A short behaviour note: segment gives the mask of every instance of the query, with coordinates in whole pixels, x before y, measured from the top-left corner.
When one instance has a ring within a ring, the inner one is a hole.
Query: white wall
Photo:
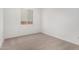
[[[0,48],[2,46],[3,40],[3,10],[4,9],[0,8]]]
[[[32,9],[34,10],[33,15],[33,25],[29,25],[23,26],[20,24],[21,17],[20,19],[21,14],[20,13],[20,9],[18,8],[5,8],[4,13],[4,20],[5,18],[4,25],[5,25],[4,28],[4,38],[9,38],[18,36],[30,34],[40,32],[40,9]]]
[[[5,25],[4,28],[4,38],[9,38],[18,36],[22,35],[26,35],[39,32],[43,31],[41,32],[48,34],[52,36],[54,36],[67,41],[77,44],[79,44],[79,9],[50,9],[52,8],[48,9],[41,9],[43,11],[39,11],[41,10],[39,9],[34,9],[34,12],[33,17],[34,15],[33,20],[33,25],[29,25],[23,26],[20,25],[20,19],[21,21],[20,16],[20,9],[16,8],[10,8],[12,9],[8,8],[6,9],[5,7],[4,14],[4,20],[5,18],[4,25]]]
[[[67,41],[74,43],[79,45],[79,9],[74,9],[70,8],[72,9],[43,9],[42,12],[42,20],[43,24],[42,22],[43,27],[42,25],[43,31],[41,31],[52,36],[54,36]]]

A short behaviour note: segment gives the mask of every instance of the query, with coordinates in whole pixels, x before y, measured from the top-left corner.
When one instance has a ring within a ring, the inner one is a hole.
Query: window
[[[22,25],[33,24],[33,9],[28,8],[30,9],[25,8],[21,8],[21,23]]]

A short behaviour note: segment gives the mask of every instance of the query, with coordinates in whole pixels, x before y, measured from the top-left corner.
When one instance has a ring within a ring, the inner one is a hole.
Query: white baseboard
[[[43,32],[43,33],[48,35],[51,36],[55,37],[68,42],[78,45],[79,45],[79,43],[77,42],[68,40],[61,37],[57,36],[54,35],[49,33]]]
[[[23,36],[28,35],[39,33],[42,33],[40,32],[33,32],[35,33],[24,34],[18,35],[14,35],[9,37],[3,38],[6,40],[7,39],[19,37]]]
[[[0,49],[2,47],[4,40],[5,39],[0,39]]]

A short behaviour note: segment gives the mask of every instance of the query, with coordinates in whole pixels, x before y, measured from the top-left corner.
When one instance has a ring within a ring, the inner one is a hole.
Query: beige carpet
[[[79,46],[65,41],[58,39],[54,37],[49,36],[45,34],[39,33],[35,34],[29,35],[13,38],[7,39],[5,40],[1,49],[6,50],[75,50],[79,49]]]

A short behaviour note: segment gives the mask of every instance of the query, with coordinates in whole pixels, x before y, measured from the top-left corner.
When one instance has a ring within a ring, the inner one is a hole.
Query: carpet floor
[[[5,40],[1,49],[2,50],[78,50],[79,48],[79,46],[68,42],[54,37],[52,37],[48,35],[41,33],[36,33],[38,34],[34,34],[23,36],[13,38],[5,39]]]

